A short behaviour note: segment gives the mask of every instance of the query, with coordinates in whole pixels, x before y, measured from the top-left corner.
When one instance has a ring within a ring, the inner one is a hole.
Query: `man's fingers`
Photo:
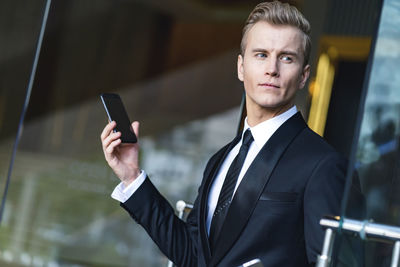
[[[104,141],[110,134],[115,127],[116,126],[116,122],[115,121],[111,121],[113,122],[108,123],[103,130],[101,134],[101,140]]]
[[[122,139],[119,139],[112,141],[107,147],[105,151],[106,151],[107,154],[112,154],[114,152],[115,146],[116,148],[119,144],[120,146],[121,140]]]
[[[108,147],[109,147],[111,143],[117,140],[121,140],[119,139],[121,135],[121,133],[119,132],[115,132],[117,133],[112,133],[108,136],[102,141],[103,149],[105,152],[108,151]]]

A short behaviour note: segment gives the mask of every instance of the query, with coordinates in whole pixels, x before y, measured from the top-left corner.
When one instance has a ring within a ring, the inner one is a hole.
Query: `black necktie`
[[[244,133],[243,141],[238,154],[235,158],[230,166],[224,181],[218,200],[216,208],[214,212],[210,228],[210,232],[209,236],[212,252],[216,243],[218,235],[220,231],[232,199],[233,192],[237,182],[239,174],[241,170],[249,148],[253,140],[253,137],[249,128]]]

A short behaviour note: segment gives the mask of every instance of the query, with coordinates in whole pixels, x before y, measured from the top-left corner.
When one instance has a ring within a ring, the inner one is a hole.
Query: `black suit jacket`
[[[345,181],[346,161],[319,136],[310,130],[298,112],[284,123],[273,135],[261,150],[246,173],[234,196],[218,239],[215,251],[211,251],[206,231],[207,201],[210,187],[221,163],[233,145],[233,142],[224,147],[210,159],[205,169],[204,175],[193,210],[189,215],[186,224],[174,215],[174,210],[160,194],[147,178],[142,185],[126,202],[121,204],[138,223],[142,225],[163,252],[175,263],[179,266],[237,266],[258,257],[265,266],[294,267],[309,266],[314,263],[322,247],[324,232],[318,221],[325,215],[339,215]]]

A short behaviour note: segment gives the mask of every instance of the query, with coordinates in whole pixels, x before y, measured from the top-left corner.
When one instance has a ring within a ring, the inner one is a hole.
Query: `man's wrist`
[[[124,185],[126,187],[127,187],[140,176],[142,171],[140,170],[142,169],[137,168],[136,167],[133,171],[132,175],[128,178],[124,179],[121,181]]]
[[[121,182],[114,190],[112,193],[111,197],[116,200],[117,200],[122,203],[124,202],[131,197],[147,178],[147,173],[143,170],[141,170],[141,172],[139,176],[134,181],[130,183],[128,187],[127,188],[121,180]]]

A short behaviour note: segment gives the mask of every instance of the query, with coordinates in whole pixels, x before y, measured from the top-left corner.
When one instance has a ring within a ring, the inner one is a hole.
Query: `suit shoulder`
[[[311,154],[333,158],[342,161],[346,161],[345,157],[341,154],[333,147],[322,137],[313,131],[309,127],[305,127],[302,131],[297,137],[295,141],[297,145],[303,147],[302,152],[308,155]]]

